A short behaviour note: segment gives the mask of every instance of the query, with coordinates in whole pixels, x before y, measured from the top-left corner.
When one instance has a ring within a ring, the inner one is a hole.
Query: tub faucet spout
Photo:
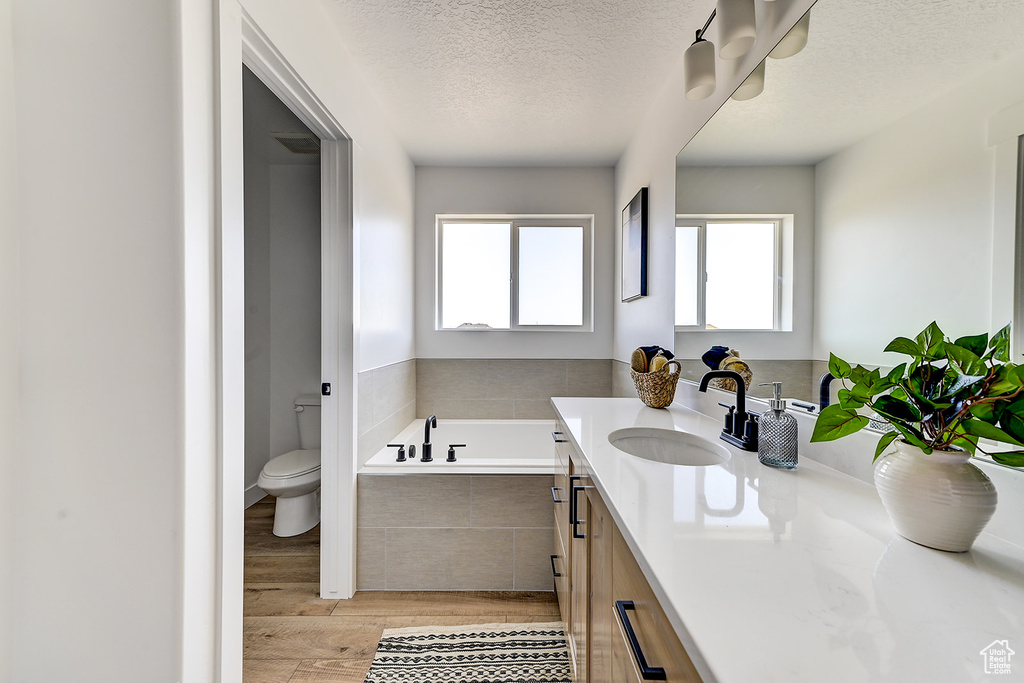
[[[430,441],[430,431],[431,427],[437,428],[437,422],[435,414],[430,416],[431,417],[426,418],[424,428],[424,440],[422,448],[421,462],[432,462],[432,445]]]

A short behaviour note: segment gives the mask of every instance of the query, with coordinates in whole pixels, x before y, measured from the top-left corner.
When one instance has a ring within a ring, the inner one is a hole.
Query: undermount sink
[[[724,463],[731,457],[729,451],[721,445],[690,433],[661,428],[641,427],[633,427],[613,431],[608,436],[609,442],[615,447],[632,455],[657,462],[685,466],[706,466]]]

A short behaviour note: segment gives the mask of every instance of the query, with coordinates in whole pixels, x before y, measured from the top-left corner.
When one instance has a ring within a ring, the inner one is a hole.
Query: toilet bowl
[[[286,537],[301,534],[311,529],[320,521],[320,487],[321,477],[319,440],[320,434],[320,395],[301,395],[295,401],[295,409],[299,425],[299,440],[301,448],[276,456],[265,465],[257,481],[257,485],[268,494],[276,498],[273,532],[275,536]]]

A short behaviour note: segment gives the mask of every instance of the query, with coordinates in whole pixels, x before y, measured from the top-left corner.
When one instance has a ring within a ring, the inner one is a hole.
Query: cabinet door
[[[568,565],[565,547],[558,529],[556,527],[553,534],[553,542],[551,562],[555,591],[559,607],[560,617],[563,624],[567,629],[569,618],[569,582]]]
[[[611,647],[615,622],[612,608],[613,532],[614,524],[602,499],[594,488],[586,492],[590,502],[587,523],[587,533],[589,545],[589,573],[588,584],[590,593],[589,604],[590,622],[588,639],[589,655],[588,671],[590,683],[610,683],[621,680],[613,676]]]
[[[570,489],[570,498],[572,505],[570,516],[570,546],[568,550],[570,557],[570,615],[569,636],[574,664],[575,680],[581,683],[588,681],[587,661],[588,657],[589,602],[589,549],[587,523],[590,513],[589,499],[586,494],[588,480],[581,475]]]
[[[613,640],[612,666],[616,673],[616,680],[629,681],[641,680],[640,663],[642,658],[650,668],[664,668],[664,680],[676,683],[701,683],[701,679],[683,646],[675,635],[675,631],[661,607],[624,539],[616,528],[613,534],[612,601],[619,633]],[[629,609],[623,609],[621,618],[616,604],[620,602],[629,604]],[[632,644],[627,634],[630,627],[634,635]]]

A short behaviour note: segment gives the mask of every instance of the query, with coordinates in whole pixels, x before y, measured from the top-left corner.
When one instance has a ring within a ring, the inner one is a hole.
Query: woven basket
[[[631,369],[631,376],[633,380],[639,397],[645,405],[655,408],[664,408],[672,403],[681,371],[681,366],[676,360],[672,360],[656,372],[644,373],[639,373]],[[675,365],[675,371],[670,373],[670,367]]]

